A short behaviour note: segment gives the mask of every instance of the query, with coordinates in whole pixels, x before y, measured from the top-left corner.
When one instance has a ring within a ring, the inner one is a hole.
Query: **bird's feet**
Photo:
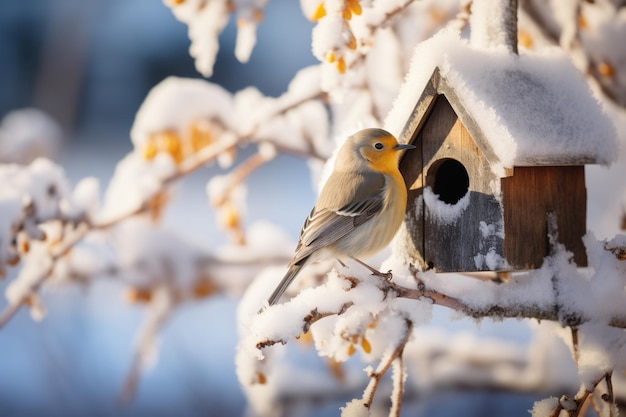
[[[389,270],[385,273],[382,272],[377,270],[373,270],[372,273],[372,275],[378,276],[386,280],[387,281],[391,281],[393,277],[391,270]]]
[[[363,266],[367,269],[372,273],[372,275],[380,277],[387,281],[391,281],[391,280],[393,276],[390,270],[385,273],[378,270],[372,267],[360,260],[354,257],[350,257],[354,260]]]

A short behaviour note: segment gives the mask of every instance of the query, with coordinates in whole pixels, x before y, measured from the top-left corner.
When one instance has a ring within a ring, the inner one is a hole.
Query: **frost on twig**
[[[575,417],[584,416],[587,402],[603,381],[606,381],[609,392],[602,395],[602,401],[606,404],[602,404],[602,409],[606,409],[606,412],[596,409],[597,415],[611,417],[616,417],[618,414],[611,387],[611,373],[603,375],[587,385],[582,385],[578,393],[572,398],[566,395],[557,398],[553,397],[537,402],[531,411],[533,417],[545,416],[554,417],[559,417],[563,411],[567,417]]]

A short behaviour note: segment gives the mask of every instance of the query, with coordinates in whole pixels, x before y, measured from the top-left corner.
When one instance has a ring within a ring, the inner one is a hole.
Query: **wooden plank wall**
[[[558,230],[558,241],[574,254],[574,260],[578,266],[587,266],[586,252],[581,239],[586,232],[586,192],[584,172],[584,166],[539,166],[537,167],[514,167],[513,176],[502,179],[502,188],[506,239],[504,249],[507,260],[516,269],[531,269],[540,267],[544,258],[550,251],[547,234],[547,215],[550,211],[556,215]]]

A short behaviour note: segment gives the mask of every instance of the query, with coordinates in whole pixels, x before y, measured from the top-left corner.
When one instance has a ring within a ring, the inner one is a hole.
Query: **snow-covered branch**
[[[617,356],[606,351],[601,361],[587,353],[590,349],[600,349],[598,337],[619,338],[609,345],[620,351],[624,345],[622,333],[626,325],[626,315],[623,309],[606,306],[606,289],[626,279],[626,263],[619,255],[626,237],[621,235],[608,242],[597,242],[589,235],[585,240],[595,274],[588,276],[578,271],[571,261],[571,255],[559,244],[540,270],[512,275],[507,283],[497,283],[466,277],[444,277],[431,271],[423,272],[403,266],[400,260],[391,260],[394,273],[392,281],[366,275],[364,270],[350,270],[350,274],[331,271],[325,284],[302,291],[289,302],[263,309],[259,314],[246,317],[238,359],[243,386],[253,386],[272,378],[269,351],[277,344],[284,344],[303,333],[312,332],[318,353],[342,362],[354,354],[359,343],[365,359],[379,361],[378,370],[368,372],[371,379],[362,399],[353,401],[347,408],[368,407],[382,375],[387,371],[395,360],[400,360],[404,348],[415,327],[428,320],[433,305],[441,306],[474,319],[504,320],[508,318],[553,321],[566,328],[571,328],[575,341],[573,349],[583,372],[580,377],[584,387],[589,387],[589,377],[596,378],[592,388],[576,397],[570,410],[578,410],[601,380],[607,380],[609,392],[611,383],[606,377],[618,364],[609,359]],[[249,290],[260,297],[258,287]],[[614,295],[622,300],[624,291]],[[608,330],[598,333],[599,326]],[[601,379],[594,370],[600,370]]]

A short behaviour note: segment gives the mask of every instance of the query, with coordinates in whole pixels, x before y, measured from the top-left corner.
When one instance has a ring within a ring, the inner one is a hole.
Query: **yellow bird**
[[[362,262],[357,258],[367,258],[386,247],[392,239],[403,220],[407,201],[407,188],[398,166],[402,150],[416,148],[412,145],[399,144],[395,137],[384,129],[370,128],[360,131],[347,138],[338,153],[333,171],[324,186],[313,209],[303,225],[296,250],[287,272],[268,300],[269,305],[274,305],[304,266],[317,261],[335,258],[341,262],[341,257],[349,257],[357,261],[379,276],[391,276],[381,273]]]

